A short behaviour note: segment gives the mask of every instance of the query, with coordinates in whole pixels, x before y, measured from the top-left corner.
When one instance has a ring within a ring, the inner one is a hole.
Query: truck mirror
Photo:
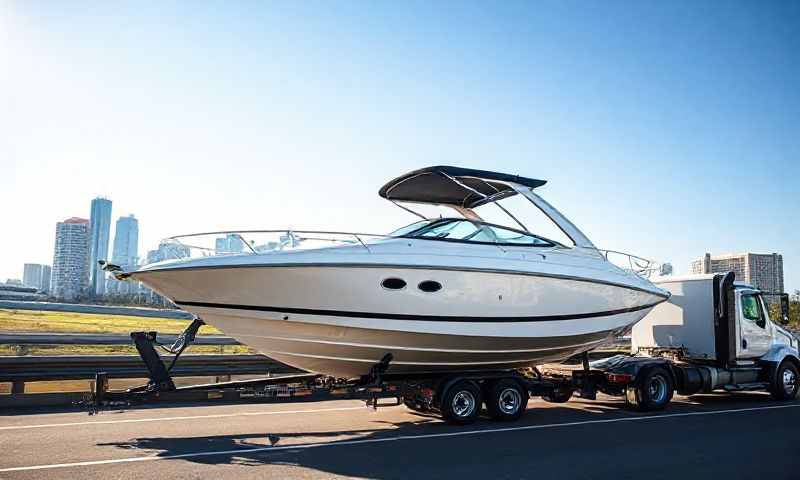
[[[785,293],[781,295],[781,324],[786,325],[789,323],[789,295]]]

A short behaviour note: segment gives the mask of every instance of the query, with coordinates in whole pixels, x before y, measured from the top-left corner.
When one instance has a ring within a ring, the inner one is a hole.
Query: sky
[[[492,170],[548,180],[540,192],[600,246],[672,263],[678,273],[687,273],[689,261],[702,255],[746,251],[783,253],[787,290],[800,289],[800,11],[800,2],[613,2],[543,1],[517,2],[49,2],[0,0],[0,203],[4,217],[0,245],[0,278],[22,278],[23,262],[52,263],[56,222],[72,216],[89,216],[91,198],[103,195],[113,200],[112,226],[119,216],[134,213],[140,222],[140,251],[155,248],[160,238],[178,234],[227,229],[325,229],[385,233],[416,219],[377,196],[381,184],[414,168],[442,164]]]

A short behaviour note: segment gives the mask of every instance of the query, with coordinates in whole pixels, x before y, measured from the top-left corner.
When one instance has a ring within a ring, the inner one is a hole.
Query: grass
[[[114,315],[45,311],[0,309],[0,332],[71,333],[83,333],[100,334],[104,333],[127,334],[133,331],[156,331],[162,334],[179,334],[190,324],[190,320]],[[132,345],[23,345],[0,344],[0,355],[137,355],[136,348]],[[241,345],[216,346],[212,345],[194,345],[187,348],[186,353],[193,354],[240,354],[255,353],[249,347]],[[210,325],[203,325],[199,331],[200,335],[221,335],[220,331]]]
[[[134,345],[20,345],[0,344],[0,356],[12,356],[35,355],[45,356],[64,355],[138,355]],[[184,354],[251,354],[256,352],[245,345],[192,345],[185,350]]]
[[[108,333],[127,334],[133,331],[157,331],[164,334],[179,334],[190,324],[189,320],[116,315],[96,314],[31,310],[20,310],[0,309],[0,332],[76,333]],[[199,335],[222,334],[218,329],[208,325],[203,325],[199,331]]]

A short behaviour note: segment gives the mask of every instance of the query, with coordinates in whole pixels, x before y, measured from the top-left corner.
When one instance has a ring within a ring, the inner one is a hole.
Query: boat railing
[[[226,255],[264,255],[287,250],[309,249],[337,245],[351,245],[360,246],[369,251],[371,242],[390,237],[387,235],[351,232],[288,230],[261,230],[219,231],[173,236],[162,240],[157,251],[151,255],[148,263],[170,259],[180,259]]]
[[[660,275],[662,271],[662,264],[658,262],[631,254],[613,250],[597,249],[604,256],[606,260],[618,266],[623,269],[648,279],[654,276]]]

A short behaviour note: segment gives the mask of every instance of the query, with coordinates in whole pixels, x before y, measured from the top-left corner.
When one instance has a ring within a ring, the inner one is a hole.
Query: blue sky
[[[74,215],[88,216],[90,199],[103,194],[114,200],[114,217],[134,212],[140,220],[142,250],[154,247],[159,238],[174,234],[229,228],[323,228],[386,232],[414,219],[376,196],[381,183],[408,170],[432,164],[450,164],[515,173],[550,181],[540,192],[579,225],[596,244],[671,262],[684,273],[690,260],[703,254],[745,251],[784,253],[787,289],[800,289],[800,244],[797,240],[800,191],[800,2],[237,2],[114,3],[21,1],[0,3],[0,130],[0,193],[6,223],[25,233],[0,236],[0,278],[22,276],[22,262],[51,262],[55,222]]]

